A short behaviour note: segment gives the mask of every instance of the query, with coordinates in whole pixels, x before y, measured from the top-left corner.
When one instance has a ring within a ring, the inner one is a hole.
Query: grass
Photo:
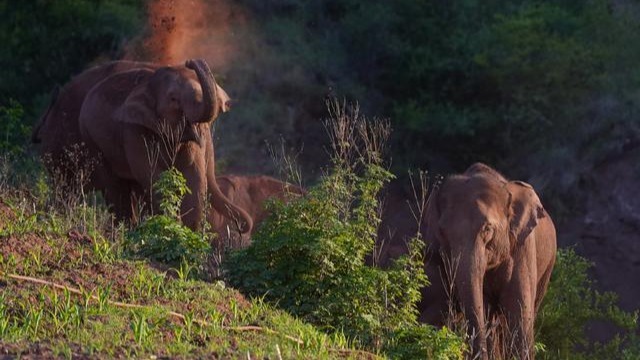
[[[258,299],[247,299],[221,282],[209,283],[189,279],[184,269],[172,270],[144,261],[126,259],[121,248],[123,230],[112,223],[99,207],[86,205],[77,208],[77,213],[38,210],[37,200],[5,191],[0,200],[0,352],[11,356],[112,358],[117,357],[199,357],[259,359],[306,358],[374,358],[378,355],[351,349],[349,341],[341,335],[327,335]]]

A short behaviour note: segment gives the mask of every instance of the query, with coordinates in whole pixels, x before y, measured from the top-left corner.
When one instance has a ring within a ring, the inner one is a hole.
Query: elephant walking
[[[431,260],[425,265],[433,285],[423,292],[422,319],[434,323],[441,321],[447,309],[445,289],[452,285],[455,290],[451,294],[466,316],[469,326],[469,334],[474,338],[473,355],[488,360],[487,343],[487,324],[492,317],[505,315],[512,342],[517,347],[519,359],[534,359],[534,320],[547,288],[555,261],[556,247],[556,231],[550,216],[543,207],[535,191],[529,184],[519,181],[508,181],[496,171],[486,165],[478,163],[468,168],[463,174],[450,176],[432,196],[428,205],[421,231],[430,248],[429,253]]]

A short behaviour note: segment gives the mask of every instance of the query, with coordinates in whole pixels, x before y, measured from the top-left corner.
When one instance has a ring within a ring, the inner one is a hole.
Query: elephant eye
[[[494,227],[490,224],[486,224],[482,227],[481,231],[483,238],[485,242],[486,243],[492,240],[493,239],[494,231]]]

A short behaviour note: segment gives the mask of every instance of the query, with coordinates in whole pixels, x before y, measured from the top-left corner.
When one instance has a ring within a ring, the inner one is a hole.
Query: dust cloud
[[[179,64],[190,58],[205,58],[214,71],[224,71],[233,61],[237,60],[238,49],[236,43],[235,27],[240,27],[246,22],[246,18],[241,8],[225,0],[150,0],[147,4],[147,22],[144,32],[127,47],[124,59],[128,60],[147,61],[170,65]]]

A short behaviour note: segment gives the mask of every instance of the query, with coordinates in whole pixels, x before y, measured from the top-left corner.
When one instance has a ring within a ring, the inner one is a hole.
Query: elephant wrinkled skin
[[[494,316],[504,315],[520,359],[532,359],[534,340],[533,328],[535,317],[545,293],[555,261],[556,247],[556,234],[554,224],[531,186],[521,181],[509,181],[493,169],[477,162],[460,175],[450,176],[432,196],[429,202],[421,231],[426,242],[430,247],[426,263],[426,271],[433,285],[424,290],[421,319],[434,324],[441,323],[447,308],[447,297],[444,290],[453,274],[454,291],[452,295],[469,321],[469,333],[475,336],[473,350],[475,355],[482,359],[488,359],[487,346],[487,322]],[[451,264],[447,267],[454,270],[446,270],[444,264]]]
[[[210,125],[220,113],[228,110],[229,98],[222,88],[217,84],[204,60],[189,60],[182,66],[160,66],[156,64],[116,61],[90,69],[72,79],[63,89],[44,114],[32,137],[35,142],[42,142],[41,154],[50,153],[54,163],[63,156],[67,148],[74,144],[82,143],[89,149],[90,161],[96,163],[89,186],[104,192],[107,202],[120,218],[129,218],[134,215],[134,207],[144,204],[156,207],[158,200],[150,189],[152,185],[162,171],[173,165],[184,174],[191,193],[183,199],[181,210],[183,224],[195,229],[200,226],[207,192],[212,195],[214,208],[226,216],[241,220],[243,233],[252,229],[252,220],[245,211],[232,204],[221,192],[215,180],[214,156]],[[63,136],[61,129],[69,132]]]

